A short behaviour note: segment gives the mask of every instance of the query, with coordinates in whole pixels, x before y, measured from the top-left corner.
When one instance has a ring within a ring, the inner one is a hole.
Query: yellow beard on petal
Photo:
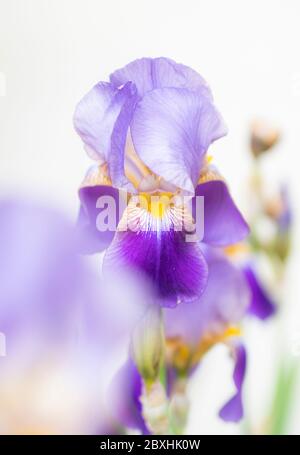
[[[163,218],[168,210],[174,206],[173,197],[173,193],[164,193],[156,192],[154,193],[141,193],[138,195],[139,201],[141,207],[149,212],[155,218]]]
[[[135,232],[140,232],[155,231],[157,232],[174,230],[180,232],[187,232],[191,233],[195,229],[192,215],[188,207],[185,205],[183,200],[172,193],[166,192],[156,192],[154,193],[141,193],[129,196],[129,201],[118,226],[118,231],[124,231],[131,230]]]

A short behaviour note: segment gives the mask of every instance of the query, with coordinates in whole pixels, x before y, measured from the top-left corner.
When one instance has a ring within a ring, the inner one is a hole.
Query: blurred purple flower
[[[210,272],[206,289],[199,301],[185,305],[181,305],[172,310],[165,309],[165,320],[167,343],[167,361],[171,370],[169,388],[172,388],[172,382],[177,375],[185,371],[191,374],[204,356],[214,345],[221,342],[229,346],[235,359],[234,382],[237,389],[236,395],[222,409],[219,416],[228,421],[236,421],[242,418],[243,412],[241,397],[242,388],[245,372],[246,354],[240,340],[240,331],[238,325],[246,313],[249,302],[249,290],[242,272],[234,266],[221,254],[211,249],[205,251]]]
[[[223,420],[235,422],[240,420],[243,416],[242,391],[246,368],[246,351],[240,340],[240,330],[238,325],[246,313],[249,302],[249,292],[247,283],[242,272],[228,261],[223,254],[206,248],[205,254],[210,270],[207,286],[199,301],[187,304],[182,304],[174,309],[164,308],[164,315],[166,342],[167,391],[171,399],[177,380],[193,373],[205,354],[218,343],[225,343],[229,348],[235,363],[233,374],[233,379],[236,389],[236,393],[222,408],[219,414]],[[142,379],[137,369],[129,358],[113,380],[109,396],[114,401],[113,408],[119,422],[125,426],[139,430],[144,434],[147,429],[141,413],[141,404],[139,399],[142,392]]]
[[[127,362],[122,366],[113,379],[108,393],[111,411],[117,422],[119,422],[123,427],[138,430],[143,434],[149,434],[149,432],[142,416],[142,407],[140,399],[143,385],[141,376],[133,361],[129,357]]]
[[[250,291],[250,304],[248,312],[253,315],[260,319],[264,320],[274,315],[276,311],[276,305],[266,291],[257,276],[252,266],[248,265],[243,268],[243,269]]]
[[[0,331],[6,338],[6,355],[0,358],[1,433],[90,433],[113,432],[113,426],[103,407],[103,395],[113,373],[119,364],[122,347],[127,354],[129,342],[129,332],[140,315],[141,294],[136,286],[130,286],[130,280],[126,279],[127,288],[122,290],[122,295],[112,282],[103,283],[83,258],[79,256],[76,232],[63,215],[54,210],[24,201],[0,201]],[[137,298],[139,305],[134,305]]]

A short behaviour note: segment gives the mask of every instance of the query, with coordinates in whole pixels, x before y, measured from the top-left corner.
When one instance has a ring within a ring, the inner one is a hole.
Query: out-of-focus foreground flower
[[[117,428],[104,405],[105,388],[112,373],[118,364],[122,346],[129,342],[128,333],[139,316],[140,306],[134,306],[138,290],[136,286],[129,297],[131,287],[128,279],[126,289],[122,291],[122,306],[120,293],[113,283],[102,283],[78,253],[78,241],[75,230],[65,217],[53,210],[30,202],[10,201],[0,201],[0,247],[1,251],[0,272],[0,325],[2,346],[0,361],[0,432],[6,434],[37,434],[78,433],[96,434],[118,432]]]

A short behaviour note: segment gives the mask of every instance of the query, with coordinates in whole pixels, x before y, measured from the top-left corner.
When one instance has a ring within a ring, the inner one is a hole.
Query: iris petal
[[[131,95],[133,90],[133,86],[130,82],[120,89],[114,88],[110,83],[100,82],[89,91],[77,105],[74,116],[74,124],[75,128],[90,152],[89,154],[95,159],[107,161],[111,146],[111,138],[116,121],[125,103]]]
[[[174,306],[180,301],[190,301],[200,296],[205,288],[207,277],[207,265],[198,243],[186,242],[184,231],[177,231],[173,223],[174,216],[165,214],[161,219],[154,217],[141,207],[131,211],[129,206],[124,215],[132,229],[124,230],[122,220],[112,243],[106,252],[103,264],[104,270],[120,268],[129,268],[144,279],[148,280],[154,287],[158,299],[163,306]]]
[[[133,81],[136,86],[140,97],[144,96],[145,93],[156,88],[171,87],[186,88],[199,91],[208,98],[212,100],[212,95],[206,81],[194,70],[184,65],[177,63],[170,59],[169,58],[144,58],[138,59],[111,74],[110,79],[111,83],[117,88],[129,81]]]
[[[222,335],[228,326],[239,322],[244,315],[249,303],[249,295],[247,285],[242,272],[231,264],[224,256],[210,248],[205,248],[203,252],[208,265],[209,274],[206,288],[199,300],[186,305],[181,305],[175,309],[165,310],[165,320],[167,337],[180,337],[189,345],[193,347],[198,346],[202,338],[211,333],[218,339],[218,335]]]
[[[81,251],[88,254],[102,251],[109,246],[114,237],[117,225],[121,217],[125,207],[122,197],[119,191],[112,187],[104,185],[96,185],[83,187],[79,190],[79,194],[81,205],[78,220],[78,227],[81,240]],[[109,229],[100,231],[97,226],[97,218],[99,214],[104,207],[99,207],[98,201],[102,196],[111,198],[111,201],[115,203],[111,213],[115,218],[114,229]]]
[[[113,185],[118,188],[122,188],[128,191],[134,192],[134,186],[129,181],[125,175],[125,158],[127,143],[129,135],[129,129],[137,99],[136,95],[132,95],[127,98],[115,123],[111,138],[111,150],[108,159],[109,170]]]
[[[231,197],[226,184],[220,180],[215,180],[201,184],[196,187],[195,196],[204,196],[204,233],[203,242],[213,246],[227,246],[238,242],[244,239],[249,233],[249,229],[247,224]],[[193,212],[195,216],[195,197],[193,200]],[[196,222],[203,221],[196,218]]]
[[[254,270],[249,266],[244,269],[244,273],[250,289],[251,295],[251,303],[249,309],[249,313],[263,320],[268,318],[272,316],[276,311],[276,305],[268,295],[259,281],[255,274]]]
[[[131,359],[129,358],[126,363],[122,366],[113,379],[113,380],[108,392],[110,401],[109,404],[113,414],[117,421],[121,423],[125,427],[127,427],[140,430],[143,434],[149,434],[143,419],[141,409],[140,397],[142,393],[142,379],[136,367]]]
[[[233,375],[233,380],[237,390],[235,395],[223,406],[218,415],[225,421],[230,422],[238,422],[242,418],[244,413],[243,409],[242,396],[242,389],[246,371],[246,351],[244,345],[238,344],[235,349],[235,365]]]
[[[185,89],[171,88],[163,88],[147,92],[141,101],[137,104],[131,125],[132,140],[137,154],[152,171],[188,194],[194,194],[194,187],[198,180],[205,153],[212,142],[226,134],[226,130],[221,117],[212,103],[200,93]]]

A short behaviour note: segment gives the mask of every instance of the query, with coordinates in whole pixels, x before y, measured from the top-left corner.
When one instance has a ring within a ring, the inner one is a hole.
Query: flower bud
[[[250,139],[251,143],[251,150],[254,157],[256,158],[258,157],[273,147],[278,141],[280,137],[279,131],[275,128],[262,121],[256,121],[252,124],[251,131],[251,135]]]
[[[144,378],[146,385],[150,385],[158,378],[162,361],[164,356],[164,340],[163,327],[161,315],[161,309],[157,306],[153,305],[149,305],[145,313],[133,331],[132,340],[132,352],[133,358],[141,375]]]

